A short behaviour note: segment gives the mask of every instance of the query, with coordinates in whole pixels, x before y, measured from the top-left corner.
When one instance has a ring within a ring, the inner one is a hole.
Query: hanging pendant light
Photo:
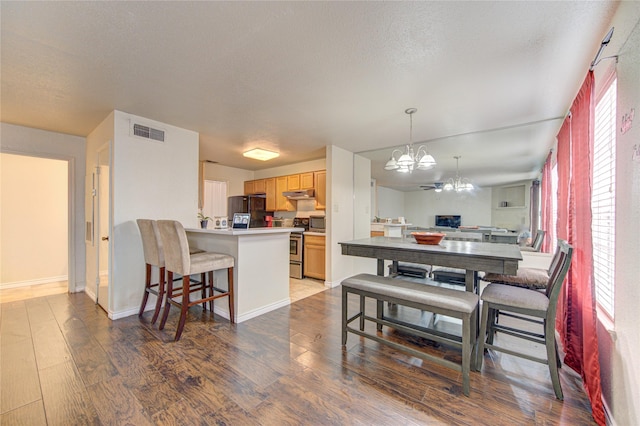
[[[390,160],[385,165],[385,170],[394,170],[401,173],[411,173],[414,169],[423,170],[427,170],[433,168],[436,164],[435,159],[428,152],[424,145],[419,146],[415,152],[412,143],[412,115],[418,110],[415,108],[410,108],[404,111],[410,118],[410,133],[409,144],[406,145],[404,152],[398,149],[393,149]]]
[[[462,156],[453,156],[456,160],[456,174],[455,178],[451,178],[444,183],[443,190],[448,191],[462,192],[463,191],[470,191],[474,189],[474,187],[468,179],[464,178],[460,178],[459,173],[459,159]]]

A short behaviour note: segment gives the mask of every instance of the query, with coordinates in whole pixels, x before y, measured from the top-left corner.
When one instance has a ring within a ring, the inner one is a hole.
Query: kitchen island
[[[268,312],[290,304],[289,289],[289,274],[290,232],[304,232],[303,228],[275,228],[256,228],[244,230],[233,229],[221,230],[199,229],[192,228],[186,230],[190,246],[204,250],[228,254],[235,258],[234,274],[235,322],[239,323]],[[216,300],[215,312],[228,319],[229,315],[225,300]],[[214,279],[226,282],[226,271],[216,271]]]

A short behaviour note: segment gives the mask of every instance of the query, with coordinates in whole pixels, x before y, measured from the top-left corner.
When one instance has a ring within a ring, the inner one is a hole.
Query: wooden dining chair
[[[486,273],[481,280],[491,283],[508,285],[537,290],[546,290],[550,276],[559,261],[558,250],[556,251],[548,269],[531,267],[519,267],[515,275],[492,273]]]
[[[478,371],[481,370],[485,348],[502,352],[548,365],[555,394],[558,399],[562,400],[563,396],[559,378],[558,369],[561,365],[557,349],[557,343],[555,339],[555,323],[557,302],[562,285],[570,265],[573,249],[566,241],[560,240],[556,254],[557,261],[553,262],[553,266],[545,292],[502,284],[489,284],[482,293],[481,298],[482,306],[481,323],[476,365]],[[546,351],[546,358],[540,358],[529,353],[525,350],[532,347],[525,345],[517,346],[522,350],[515,350],[516,346],[508,348],[494,343],[494,335],[500,332],[518,338],[545,345]],[[514,319],[513,325],[497,324],[497,315],[507,313]],[[532,332],[529,328],[520,326],[532,322],[542,327],[542,332]]]
[[[543,243],[546,232],[543,230],[538,230],[531,246],[527,246],[521,247],[521,251],[536,252],[540,252],[542,244]]]
[[[223,297],[228,297],[230,322],[234,323],[234,297],[233,280],[234,258],[226,254],[206,251],[190,255],[186,233],[181,223],[173,220],[159,220],[158,225],[164,250],[167,275],[167,284],[166,301],[159,329],[163,329],[167,320],[171,305],[179,307],[181,311],[175,337],[176,342],[181,338],[189,308],[199,304],[209,303],[210,309],[213,313],[213,300]],[[190,281],[189,276],[193,274],[201,274],[204,288],[200,298],[191,300]],[[222,289],[214,285],[213,271],[227,269],[228,285],[226,289]],[[183,276],[181,289],[175,289],[173,285],[173,274],[179,274]],[[208,276],[205,281],[204,274]]]

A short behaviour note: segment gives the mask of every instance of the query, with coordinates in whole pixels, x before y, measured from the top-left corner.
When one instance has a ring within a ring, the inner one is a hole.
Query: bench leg
[[[365,297],[362,295],[360,295],[360,331],[364,331],[365,321],[364,315],[365,309]]]
[[[382,300],[376,300],[377,310],[376,316],[378,320],[383,318],[384,308],[384,301]],[[378,323],[376,327],[378,331],[382,331],[382,324]]]
[[[484,356],[484,350],[485,340],[487,337],[487,323],[489,319],[489,302],[483,302],[482,307],[481,321],[480,332],[478,338],[479,340],[477,345],[476,354],[476,364],[475,368],[477,372],[481,370]]]
[[[478,334],[479,326],[478,322],[479,310],[479,305],[474,310],[471,315],[471,329],[470,327],[471,332],[470,337],[471,335],[471,346],[472,350],[471,355],[471,369],[476,372],[477,352]]]
[[[475,311],[468,315],[464,315],[462,322],[462,365],[463,387],[463,392],[465,396],[469,396],[470,390],[470,376],[471,354],[472,350],[471,343],[471,334],[476,332],[471,328],[472,322],[471,315],[476,315]]]
[[[348,293],[346,288],[342,286],[342,346],[345,346],[347,341],[347,321],[348,315],[347,311],[348,301]]]

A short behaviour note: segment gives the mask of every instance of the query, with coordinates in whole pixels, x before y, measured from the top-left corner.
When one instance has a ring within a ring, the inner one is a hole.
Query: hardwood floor
[[[221,424],[234,425],[365,424],[387,425],[411,424],[448,425],[479,424],[503,425],[524,424],[593,424],[588,403],[579,377],[566,367],[560,371],[565,401],[556,401],[546,366],[492,352],[486,355],[482,373],[471,373],[471,397],[462,396],[460,373],[396,351],[350,334],[345,351],[340,344],[341,288],[322,291],[285,307],[237,325],[195,307],[191,309],[182,339],[173,343],[178,311],[173,309],[164,332],[149,324],[151,313],[113,321],[83,293],[54,295],[0,304],[1,425],[114,424]],[[456,351],[430,346],[420,339],[411,339],[417,346],[452,359],[460,358]],[[404,338],[393,331],[384,329],[393,338]]]

